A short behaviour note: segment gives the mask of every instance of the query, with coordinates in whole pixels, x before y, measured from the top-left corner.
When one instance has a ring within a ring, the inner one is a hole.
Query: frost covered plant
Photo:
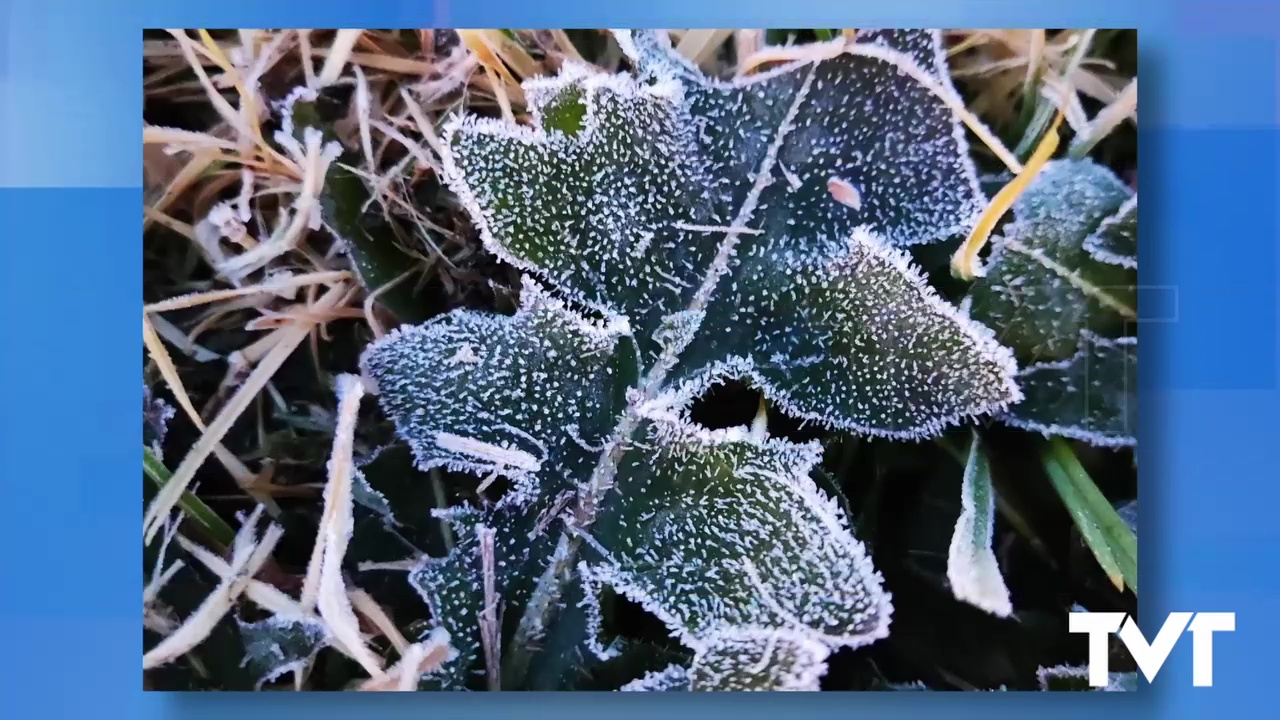
[[[506,481],[507,492],[490,505],[439,510],[458,538],[450,555],[422,561],[409,575],[459,654],[432,683],[460,688],[482,673],[492,687],[521,687],[535,658],[544,671],[569,657],[608,658],[621,650],[600,632],[600,602],[606,591],[624,596],[659,618],[693,658],[634,681],[627,689],[815,689],[831,650],[873,643],[889,633],[892,601],[843,510],[810,479],[821,448],[770,437],[762,417],[754,426],[710,431],[690,420],[691,402],[719,382],[745,380],[790,416],[862,435],[921,440],[972,417],[1002,412],[1021,400],[1014,354],[931,289],[900,248],[965,234],[984,206],[936,31],[861,31],[854,42],[818,43],[804,59],[730,82],[707,77],[672,51],[662,33],[616,32],[634,72],[608,75],[570,63],[557,76],[525,83],[532,126],[468,116],[453,119],[444,130],[446,179],[470,212],[488,250],[525,273],[520,307],[513,316],[461,311],[391,333],[366,350],[361,367],[422,469],[441,467]]]
[[[998,330],[1001,338],[1024,362],[1018,379],[1025,398],[1002,418],[1009,425],[1107,447],[1136,445],[1137,337],[1125,333],[1136,326],[1137,196],[1110,171],[1088,159],[1051,161],[1015,204],[1013,220],[994,241],[986,275],[974,283],[966,300],[973,318]]]

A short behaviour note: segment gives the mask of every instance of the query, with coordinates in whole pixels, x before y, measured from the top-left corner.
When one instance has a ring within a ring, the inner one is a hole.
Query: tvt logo
[[[1215,612],[1175,612],[1170,614],[1153,641],[1149,644],[1133,618],[1119,612],[1072,612],[1069,618],[1069,631],[1073,633],[1087,633],[1089,637],[1089,684],[1100,688],[1107,685],[1109,676],[1108,635],[1118,632],[1120,639],[1129,650],[1140,670],[1149,682],[1153,681],[1180,637],[1188,627],[1192,635],[1193,673],[1193,686],[1210,688],[1213,684],[1213,632],[1233,632],[1235,628],[1235,613]]]

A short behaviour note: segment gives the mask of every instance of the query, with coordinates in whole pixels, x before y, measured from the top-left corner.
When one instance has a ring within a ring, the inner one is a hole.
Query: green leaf
[[[726,84],[706,77],[675,55],[659,33],[621,34],[618,39],[652,84],[572,66],[558,77],[531,82],[526,89],[536,120],[581,98],[585,126],[572,135],[545,126],[513,127],[495,120],[465,116],[445,129],[452,152],[444,161],[451,184],[476,218],[487,248],[505,260],[546,278],[572,299],[628,318],[647,369],[661,352],[690,343],[672,377],[690,395],[723,378],[749,378],[791,413],[842,428],[897,437],[919,437],[971,415],[997,410],[1016,397],[1011,359],[986,330],[967,321],[937,297],[903,255],[884,245],[933,241],[967,229],[983,203],[958,123],[941,100],[883,59],[844,54],[822,62],[795,64],[748,82]],[[919,31],[869,34],[864,42],[879,49],[895,45],[901,63],[929,62],[919,72],[936,75],[940,66],[937,35]],[[657,337],[675,318],[704,331],[663,347]],[[859,210],[834,201],[827,186],[833,176],[858,189]],[[741,234],[716,228],[744,228]]]
[[[245,665],[257,680],[258,686],[271,682],[287,672],[296,672],[305,667],[328,642],[329,638],[327,627],[318,619],[301,617],[293,618],[277,615],[257,622],[249,623],[238,621],[240,634],[245,646]]]
[[[642,641],[619,637],[611,641],[611,646],[616,649],[616,654],[605,660],[600,660],[589,652],[578,660],[580,677],[562,678],[559,684],[543,688],[534,685],[534,689],[605,690],[625,690],[647,675],[668,672],[682,676],[692,658],[688,653]],[[534,672],[544,674],[541,659]],[[687,690],[687,686],[667,688]]]
[[[1086,251],[1097,261],[1132,269],[1137,269],[1137,195],[1134,194],[1112,215],[1103,220],[1098,229],[1084,240],[1083,245]]]
[[[747,379],[789,415],[864,434],[903,439],[929,438],[967,418],[1000,410],[1019,392],[1011,377],[1017,370],[1013,359],[985,327],[969,322],[935,292],[901,252],[858,230],[849,241],[796,254],[789,249],[757,245],[739,251],[741,289],[753,288],[747,296],[727,294],[708,309],[701,334],[691,342],[672,375],[683,397],[697,396],[725,377]]]
[[[1006,226],[1001,237],[992,238],[993,249],[983,276],[972,286],[968,300],[972,318],[991,327],[1003,343],[1010,345],[1024,360],[1037,361],[1069,358],[1076,352],[1082,329],[1106,336],[1122,334],[1126,323],[1136,321],[1134,302],[1136,277],[1130,269],[1097,261],[1084,247],[1085,239],[1128,200],[1131,192],[1107,169],[1088,160],[1061,160],[1048,163],[1013,206],[1014,221]]]
[[[1137,430],[1137,337],[1128,337],[1109,340],[1084,331],[1075,356],[1065,360],[1032,364],[1017,376],[1025,398],[1009,410],[1002,418],[1006,423],[1020,428],[1083,441],[1102,447],[1135,446]]]
[[[185,516],[199,526],[208,539],[217,543],[222,548],[229,548],[234,541],[235,533],[225,521],[199,498],[190,491],[184,491],[178,505]],[[143,447],[144,475],[152,481],[158,489],[164,487],[171,478],[171,473],[156,456],[151,447]]]
[[[961,513],[957,521],[948,554],[947,575],[953,592],[957,598],[1000,617],[1008,617],[1013,611],[1008,589],[1001,574],[992,546],[995,517],[995,493],[992,485],[988,457],[978,434],[974,432],[963,474],[961,496]]]
[[[399,433],[412,447],[420,470],[441,467],[484,476],[497,475],[511,479],[513,487],[501,504],[527,505],[539,496],[553,497],[593,463],[596,454],[589,449],[608,434],[618,409],[608,402],[616,382],[627,382],[612,360],[628,329],[625,319],[613,318],[604,323],[589,321],[526,278],[518,311],[511,317],[485,313],[455,312],[423,325],[400,328],[368,347],[362,359],[362,370],[377,383],[383,409],[395,422]]]
[[[744,427],[710,432],[676,416],[661,416],[647,423],[635,450],[623,457],[615,485],[593,531],[602,562],[586,563],[580,570],[593,581],[606,584],[666,622],[675,637],[696,651],[717,635],[736,627],[784,628],[831,647],[858,647],[887,635],[891,605],[863,547],[854,539],[837,501],[820,493],[809,474],[820,460],[820,445],[751,438]]]
[[[1065,440],[1055,437],[1048,442],[1042,454],[1043,463],[1050,480],[1067,509],[1086,544],[1116,587],[1121,588],[1126,585],[1137,595],[1137,541],[1134,532],[1125,522],[1089,476]]]
[[[697,130],[695,142],[717,182],[711,197],[724,225],[731,224],[745,206],[753,208],[751,226],[762,228],[773,243],[790,238],[793,249],[846,238],[860,225],[896,245],[929,242],[967,231],[983,208],[982,197],[959,122],[941,99],[902,71],[908,65],[950,90],[940,35],[933,31],[878,30],[860,32],[852,52],[839,52],[845,41],[827,44],[829,58],[815,62],[802,61],[731,83],[709,77],[671,49],[664,33],[621,33],[617,39],[642,73],[660,83],[678,81],[683,89],[681,106],[687,109]],[[857,208],[833,202],[827,183],[833,177],[846,181],[861,199]],[[857,53],[860,48],[891,51],[892,60]]]
[[[354,502],[370,510],[382,518],[384,522],[394,527],[398,524],[391,506],[386,496],[372,487],[361,470],[353,471],[352,493]]]
[[[425,558],[410,573],[409,581],[430,609],[433,625],[448,631],[457,656],[429,680],[442,689],[464,690],[477,674],[475,665],[485,659],[479,626],[486,606],[486,572],[491,572],[496,617],[510,622],[518,619],[539,577],[551,560],[554,538],[546,535],[530,537],[536,517],[516,508],[493,511],[478,511],[462,507],[433,513],[451,523],[456,541],[450,554],[442,558]],[[486,533],[492,538],[491,542],[482,541]],[[502,649],[500,642],[493,650],[500,653]]]

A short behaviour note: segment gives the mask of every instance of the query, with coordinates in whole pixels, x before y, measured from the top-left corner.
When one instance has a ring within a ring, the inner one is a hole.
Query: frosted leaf
[[[1132,446],[1136,444],[1137,422],[1137,337],[1106,339],[1084,331],[1076,354],[1069,359],[1030,365],[1018,377],[1025,399],[1012,408],[1003,419],[1007,424],[1048,435],[1059,435],[1103,447]]]
[[[751,629],[734,629],[707,639],[704,647],[697,653],[691,666],[672,665],[661,671],[650,673],[622,687],[621,691],[817,691],[821,677],[827,670],[825,661],[830,651],[826,646],[802,635],[775,630]]]
[[[964,418],[1001,409],[1019,397],[1013,378],[1017,368],[1012,353],[997,343],[988,329],[966,319],[936,293],[901,253],[858,228],[850,238],[793,254],[785,237],[776,243],[757,243],[739,251],[740,268],[720,301],[712,302],[700,336],[686,352],[674,376],[683,382],[682,393],[692,396],[725,377],[747,379],[791,415],[858,432],[900,438],[929,437]]]
[[[243,664],[251,672],[259,687],[278,678],[286,672],[301,670],[328,642],[329,635],[325,623],[313,618],[276,615],[251,624],[238,621],[240,634],[245,646],[245,656]]]
[[[362,359],[362,371],[376,383],[381,407],[395,422],[400,436],[411,444],[420,470],[439,466],[483,475],[496,474],[510,478],[514,486],[501,502],[525,505],[542,491],[552,494],[594,458],[578,440],[597,438],[612,426],[615,412],[608,401],[619,378],[613,360],[616,343],[627,331],[626,322],[615,318],[603,323],[585,320],[533,283],[526,280],[520,310],[512,317],[459,310],[420,326],[398,329],[367,348]]]
[[[715,254],[717,235],[679,228],[727,224],[712,205],[712,179],[698,161],[691,121],[679,105],[680,85],[670,82],[649,86],[623,75],[604,75],[569,63],[558,77],[525,83],[535,123],[552,123],[528,128],[468,115],[446,126],[446,177],[479,226],[486,248],[513,265],[536,272],[577,301],[626,315],[637,330],[636,336],[647,340],[662,317],[684,309]],[[559,128],[571,117],[580,117],[581,128],[569,133]]]
[[[1013,613],[1009,591],[1000,572],[992,546],[995,516],[994,491],[992,487],[989,463],[978,435],[975,431],[962,477],[961,510],[949,548],[947,570],[948,581],[956,598],[1000,617],[1007,617]]]
[[[472,532],[455,539],[457,544],[451,554],[443,558],[425,558],[410,572],[409,583],[419,594],[430,609],[433,627],[443,628],[450,634],[457,656],[442,668],[437,682],[442,689],[464,689],[479,655],[481,646],[477,623],[483,604],[483,594],[478,564],[473,562],[479,546]]]
[[[384,522],[392,526],[398,524],[395,519],[393,511],[386,496],[372,487],[361,470],[354,470],[352,477],[352,497],[355,502],[372,511],[381,517]]]
[[[534,123],[530,128],[474,117],[457,118],[446,127],[445,176],[474,217],[487,248],[509,262],[542,276],[573,299],[623,315],[631,321],[644,360],[652,359],[654,330],[666,316],[687,309],[698,297],[703,280],[720,272],[729,258],[718,253],[728,235],[744,243],[755,235],[794,254],[846,239],[858,226],[867,226],[894,244],[929,242],[968,230],[983,204],[960,124],[942,100],[886,60],[846,54],[789,65],[733,84],[704,77],[672,51],[662,33],[618,31],[617,37],[643,78],[599,73],[571,63],[556,77],[525,83]],[[940,36],[928,31],[897,31],[868,35],[868,42],[900,44],[904,59],[932,57],[924,72],[938,76],[942,62]],[[858,210],[834,201],[827,188],[833,176],[849,184],[859,195]]]
[[[176,415],[176,410],[161,397],[153,396],[151,389],[144,382],[143,389],[143,407],[144,425],[143,440],[145,445],[150,448],[158,460],[163,461],[163,444],[167,433],[168,423]]]
[[[897,67],[882,59],[841,53],[836,45],[817,63],[799,62],[730,82],[707,77],[671,48],[666,32],[618,32],[619,44],[642,72],[660,80],[673,79],[685,85],[684,102],[696,124],[698,145],[717,181],[718,204],[736,208],[751,204],[752,187],[790,104],[798,104],[788,132],[777,150],[769,184],[760,193],[751,226],[763,230],[766,237],[789,236],[791,252],[848,237],[856,227],[866,226],[895,245],[930,242],[968,231],[982,207],[981,193],[961,124],[942,100]],[[950,88],[939,32],[926,30],[860,31],[857,41],[890,47]],[[835,176],[855,188],[861,201],[857,210],[833,201],[826,185]]]
[[[1108,335],[1120,334],[1126,320],[1135,320],[1134,305],[1135,279],[1131,270],[1095,260],[1084,247],[1084,240],[1125,203],[1131,193],[1111,171],[1088,160],[1061,160],[1048,163],[1013,206],[1014,221],[1005,226],[1003,237],[992,238],[993,250],[986,264],[986,275],[973,285],[969,298],[972,318],[994,329],[1001,341],[1029,360],[1060,359],[1073,355],[1082,328]]]
[[[1096,688],[1089,685],[1089,672],[1086,666],[1059,665],[1051,667],[1042,667],[1037,670],[1037,680],[1041,691],[1090,691],[1113,692],[1132,692],[1137,690],[1137,672],[1109,672],[1109,683],[1104,687]]]
[[[815,691],[819,689],[819,681],[827,669],[825,661],[830,652],[827,646],[801,634],[776,630],[737,629],[712,636],[696,655],[688,673],[691,691]]]
[[[1137,195],[1133,194],[1120,208],[1115,214],[1108,217],[1102,222],[1098,229],[1084,240],[1084,248],[1097,261],[1137,269]]]
[[[688,668],[677,664],[673,664],[662,670],[648,673],[644,676],[622,686],[619,691],[630,692],[648,691],[653,692],[690,691],[690,680]]]
[[[820,493],[808,474],[821,457],[819,445],[753,439],[744,427],[709,432],[674,416],[651,419],[632,450],[620,462],[618,479],[593,530],[602,558],[581,571],[639,604],[668,625],[674,636],[696,652],[707,648],[711,638],[735,628],[787,631],[828,647],[862,646],[887,635],[892,605],[862,545],[851,535],[846,518],[835,500]]]
[[[494,528],[493,560],[495,596],[498,602],[497,617],[518,617],[536,581],[550,559],[553,542],[546,535],[530,541],[529,533],[535,519],[528,513],[512,508],[488,512],[459,508],[435,513],[450,522],[455,536],[455,545],[450,554],[442,558],[425,558],[410,572],[409,581],[430,609],[433,626],[445,628],[458,655],[433,677],[442,689],[464,689],[481,654],[480,615],[485,606],[483,571],[486,563],[482,557],[477,527]]]
[[[985,329],[939,298],[894,246],[935,241],[968,230],[984,205],[960,124],[935,91],[953,93],[936,31],[865,31],[858,40],[884,57],[852,53],[835,44],[816,45],[811,58],[733,83],[711,80],[675,56],[661,33],[617,33],[636,73],[611,75],[570,63],[555,77],[525,82],[531,126],[463,115],[444,128],[443,176],[463,202],[489,251],[546,283],[562,302],[527,278],[520,310],[512,317],[460,312],[388,336],[367,351],[361,365],[423,468],[438,466],[512,479],[512,490],[494,507],[476,512],[500,535],[501,609],[519,621],[508,655],[518,683],[529,661],[528,635],[548,659],[585,646],[605,656],[593,587],[605,584],[651,610],[697,655],[706,685],[739,684],[812,685],[829,649],[870,643],[887,634],[891,601],[840,508],[809,478],[819,447],[769,440],[742,428],[708,433],[683,416],[696,393],[728,377],[747,378],[790,414],[842,428],[891,437],[922,438],[973,415],[997,412],[1019,399],[1013,356]],[[461,652],[451,685],[466,684],[478,660],[479,567],[473,540],[462,528],[453,554],[424,562],[411,578]],[[750,671],[725,659],[752,655],[786,658],[779,666]],[[544,579],[521,615],[522,582]]]

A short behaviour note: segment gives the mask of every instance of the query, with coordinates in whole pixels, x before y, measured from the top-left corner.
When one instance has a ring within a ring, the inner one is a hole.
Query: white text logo
[[[1134,620],[1119,612],[1073,613],[1069,616],[1069,631],[1073,633],[1087,633],[1089,637],[1089,684],[1096,687],[1106,687],[1109,677],[1108,636],[1118,631],[1119,638],[1129,650],[1138,667],[1149,682],[1153,681],[1180,637],[1188,627],[1192,635],[1193,659],[1193,685],[1199,687],[1213,686],[1213,632],[1232,632],[1235,628],[1235,613],[1213,612],[1175,612],[1170,614],[1152,642],[1148,642]]]

